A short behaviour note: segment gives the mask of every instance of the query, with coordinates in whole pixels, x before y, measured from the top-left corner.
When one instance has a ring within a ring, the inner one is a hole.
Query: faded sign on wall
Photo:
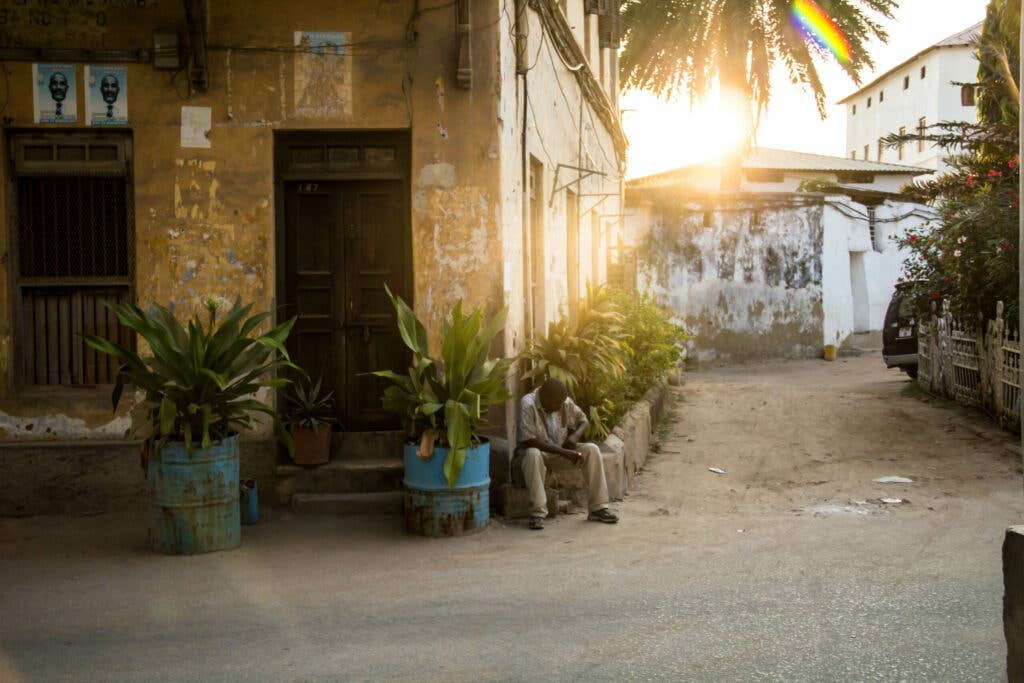
[[[128,125],[128,86],[126,66],[104,65],[86,65],[84,72],[84,78],[86,85],[86,124],[95,126],[118,125]]]
[[[350,34],[345,32],[295,31],[294,40],[296,49],[295,60],[295,72],[294,107],[295,115],[306,117],[350,116],[352,112],[351,83],[351,56],[346,54],[346,46],[350,41]]]
[[[74,123],[78,122],[77,109],[77,83],[75,66],[71,64],[33,64],[34,122],[39,123]]]
[[[209,133],[212,127],[212,112],[211,107],[181,106],[180,146],[186,148],[211,148],[211,143],[209,137]]]

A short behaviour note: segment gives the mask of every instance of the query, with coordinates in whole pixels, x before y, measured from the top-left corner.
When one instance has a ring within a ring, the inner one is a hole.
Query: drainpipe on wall
[[[520,100],[522,105],[521,154],[521,207],[522,243],[524,314],[524,343],[529,343],[532,334],[533,307],[531,282],[532,254],[529,194],[529,157],[527,145],[528,101],[528,21],[527,0],[516,0],[515,9],[515,32],[516,72],[521,78]],[[510,485],[512,481],[511,461],[514,455],[517,419],[517,396],[513,396],[506,409],[506,422],[509,447],[506,480]],[[518,381],[514,381],[513,386],[518,387]],[[512,371],[519,374],[517,369]]]

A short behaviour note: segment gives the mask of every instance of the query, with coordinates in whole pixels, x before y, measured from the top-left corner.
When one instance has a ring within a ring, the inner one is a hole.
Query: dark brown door
[[[285,184],[286,295],[288,310],[299,316],[288,345],[294,361],[334,391],[339,418],[349,431],[397,428],[397,417],[381,409],[381,393],[387,384],[363,373],[384,368],[404,372],[409,356],[396,330],[393,309],[384,290],[384,284],[410,302],[407,214],[402,181],[365,181],[291,182]]]

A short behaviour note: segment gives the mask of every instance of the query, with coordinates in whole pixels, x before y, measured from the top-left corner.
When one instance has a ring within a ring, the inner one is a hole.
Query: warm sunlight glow
[[[646,175],[705,161],[718,161],[742,144],[745,135],[742,114],[736,107],[723,104],[717,92],[710,94],[706,100],[695,103],[692,109],[681,103],[667,107],[663,101],[650,94],[633,92],[624,101],[623,124],[630,142],[630,176]],[[665,131],[677,131],[666,136]]]

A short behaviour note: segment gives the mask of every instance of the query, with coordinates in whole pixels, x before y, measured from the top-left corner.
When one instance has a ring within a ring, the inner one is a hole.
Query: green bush
[[[650,293],[633,293],[620,290],[614,292],[614,298],[623,318],[622,326],[623,334],[622,339],[629,351],[627,370],[622,379],[620,390],[625,398],[632,401],[639,399],[651,387],[661,382],[667,373],[678,366],[682,360],[685,341],[689,338],[683,326],[673,321],[674,313],[659,305]]]
[[[593,288],[588,286],[587,293],[579,307],[576,319],[564,318],[550,325],[548,336],[535,338],[522,357],[530,362],[530,368],[523,377],[538,384],[548,377],[554,377],[564,382],[574,400],[588,416],[590,424],[585,436],[589,439],[603,439],[631,406],[681,361],[684,341],[688,338],[683,327],[674,321],[670,312],[657,305],[652,296],[626,292],[607,287]]]
[[[463,314],[461,299],[456,302],[449,316],[442,321],[441,358],[434,358],[429,355],[426,329],[406,302],[385,286],[396,312],[398,328],[404,343],[413,354],[412,362],[405,375],[386,370],[369,373],[392,382],[383,394],[383,406],[399,415],[408,436],[421,441],[425,435],[432,451],[434,439],[450,450],[443,467],[450,488],[454,487],[465,461],[467,451],[474,443],[476,427],[484,421],[488,408],[502,404],[510,398],[505,380],[512,360],[504,358],[490,358],[489,352],[492,341],[506,324],[508,308],[501,309],[487,322],[478,306],[468,315]],[[429,450],[420,456],[430,458]]]

